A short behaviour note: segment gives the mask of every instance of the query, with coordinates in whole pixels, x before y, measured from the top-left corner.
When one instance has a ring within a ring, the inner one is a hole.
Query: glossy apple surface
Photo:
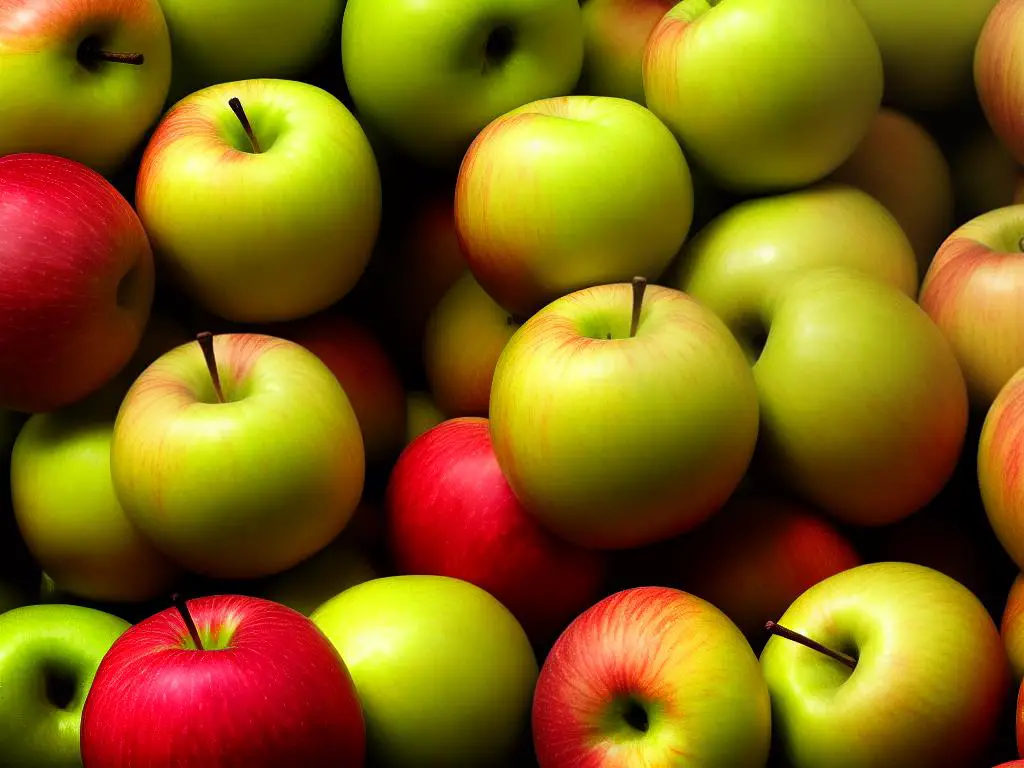
[[[1024,53],[1024,4],[1016,0],[999,0],[986,19],[974,52],[974,82],[984,114],[993,131],[1019,163],[1024,163],[1024,68],[1022,57]],[[984,0],[986,5],[993,6],[992,0]]]

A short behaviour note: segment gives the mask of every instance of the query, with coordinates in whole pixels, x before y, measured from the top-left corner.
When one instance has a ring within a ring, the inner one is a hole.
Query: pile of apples
[[[1024,217],[1024,0],[166,0],[0,0],[0,461],[10,482],[0,492],[0,765],[21,768],[783,768],[986,768],[1024,765]]]

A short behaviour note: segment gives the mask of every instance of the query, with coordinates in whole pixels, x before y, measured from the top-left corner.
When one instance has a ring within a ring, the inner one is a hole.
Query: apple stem
[[[144,55],[140,53],[130,53],[114,52],[93,48],[83,48],[82,54],[86,61],[93,63],[100,61],[138,66],[144,63]]]
[[[797,643],[827,656],[845,665],[851,669],[856,669],[857,660],[846,654],[831,649],[794,631],[784,627],[770,620],[765,627],[770,634],[779,636]]]
[[[260,154],[262,151],[253,129],[238,97],[234,97],[229,100],[229,105],[241,124],[250,142],[254,154]]]
[[[640,277],[634,277],[632,281],[633,293],[632,316],[630,330],[630,338],[635,337],[639,324],[647,282],[646,278]]]
[[[178,594],[174,594],[171,599],[180,614],[195,645],[197,650],[204,650],[204,648],[196,625],[187,607],[187,601]]]
[[[219,402],[224,404],[225,400],[218,371],[213,342],[213,334],[207,331],[197,334],[197,340],[203,353],[209,373],[211,377],[214,389]]]

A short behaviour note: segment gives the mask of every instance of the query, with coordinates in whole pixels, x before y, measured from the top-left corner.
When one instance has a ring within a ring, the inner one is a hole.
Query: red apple
[[[1009,593],[1001,619],[1000,631],[1010,664],[1011,669],[1017,681],[1024,679],[1024,575],[1018,575],[1014,581]]]
[[[361,707],[348,669],[330,642],[307,618],[287,607],[262,599],[238,596],[209,596],[161,612],[132,627],[119,638],[101,662],[83,708],[81,730],[82,759],[85,768],[276,768],[286,765],[308,768],[364,765],[365,729]]]
[[[548,534],[520,505],[501,472],[492,447],[487,419],[467,417],[449,420],[421,435],[405,449],[393,470],[387,492],[388,541],[398,572],[405,574],[448,576],[468,581],[491,593],[510,610],[534,639],[548,639],[597,598],[602,585],[604,558],[599,552],[578,548]]]
[[[989,14],[976,45],[974,63],[974,79],[979,100],[989,125],[1018,162],[1024,163],[1024,0],[1000,0]]]
[[[990,524],[1001,544],[1019,569],[1024,570],[1024,449],[1024,368],[1009,381],[996,398],[988,412],[983,424],[978,447],[977,472],[982,501]]]
[[[145,230],[129,203],[100,174],[74,161],[48,155],[18,154],[0,158],[0,372],[0,408],[41,413],[64,407],[91,394],[117,374],[135,352],[148,318],[154,291],[153,257]]]

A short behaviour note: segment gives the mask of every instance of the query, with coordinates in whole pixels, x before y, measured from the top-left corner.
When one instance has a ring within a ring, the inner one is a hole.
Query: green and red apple
[[[1024,5],[1015,0],[977,0],[992,9],[985,20],[974,53],[973,65],[974,83],[980,103],[988,123],[996,135],[1019,163],[1024,163],[1024,34]]]
[[[979,440],[977,459],[978,481],[986,514],[996,536],[1016,566],[1024,571],[1024,476],[1021,472],[1021,453],[1024,448],[1024,368],[1011,378],[996,397],[986,415]]]
[[[1024,677],[1024,575],[1018,575],[1011,586],[1001,618],[1000,632],[1014,679],[1019,683]]]

